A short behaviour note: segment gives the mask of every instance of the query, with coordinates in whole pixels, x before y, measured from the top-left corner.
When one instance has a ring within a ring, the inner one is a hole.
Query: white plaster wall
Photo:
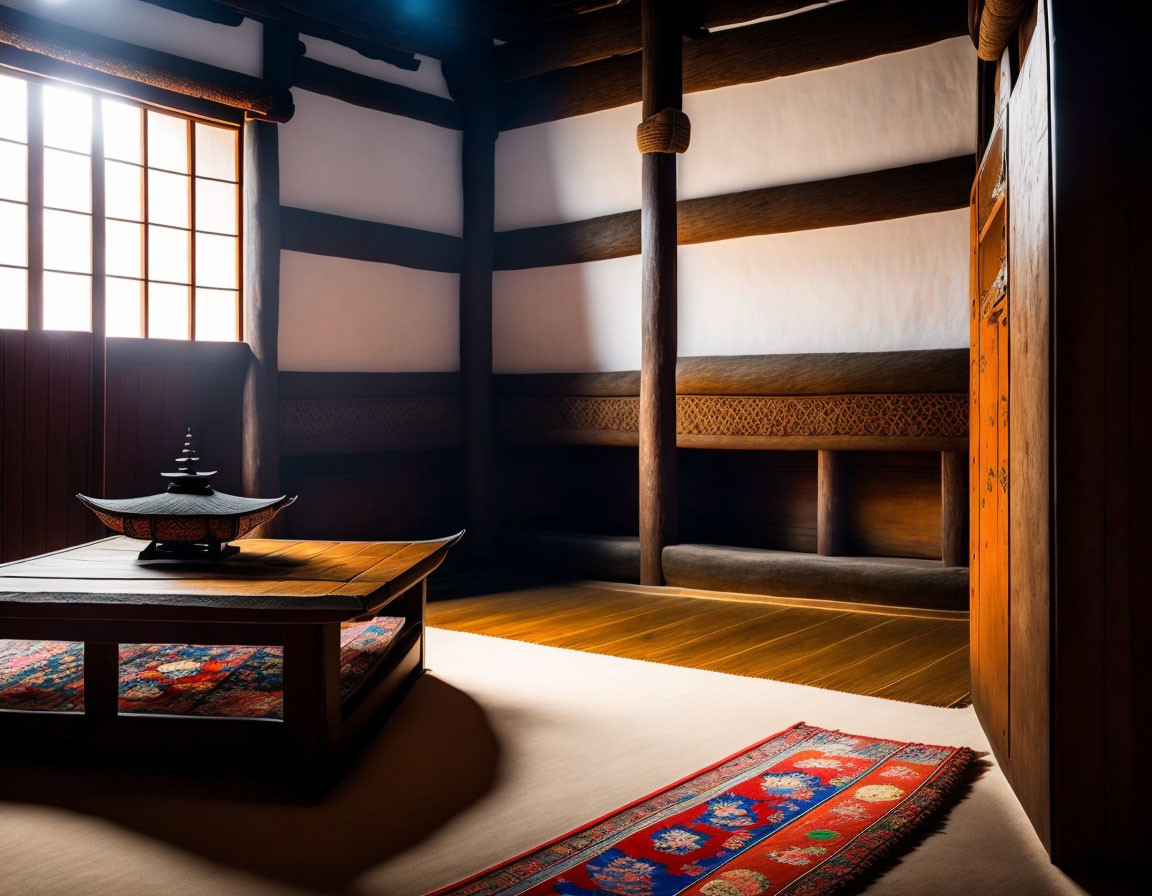
[[[4,5],[75,27],[248,74],[260,75],[262,66],[262,25],[247,18],[240,26],[231,27],[203,21],[136,0],[4,0]]]
[[[959,347],[968,345],[968,210],[960,210],[858,225],[681,246],[679,250],[679,354],[686,355],[875,351]]]
[[[954,156],[974,151],[976,55],[970,39],[957,38],[926,47],[785,78],[685,95],[685,109],[692,122],[692,145],[678,161],[679,196],[689,198],[826,178]],[[637,104],[501,133],[497,146],[497,230],[558,223],[638,208],[640,201],[640,160],[634,136],[641,109]]]
[[[279,360],[281,370],[314,371],[451,371],[459,368],[458,330],[458,275],[414,270],[398,266],[285,251],[281,253]]]
[[[968,219],[965,209],[951,212],[856,226],[700,244],[679,248],[680,355],[891,350],[963,346],[967,344]],[[686,95],[684,104],[693,124],[692,146],[679,160],[679,196],[688,198],[833,177],[972,153],[976,112],[975,53],[965,37],[914,50],[781,79]],[[639,363],[639,262],[636,258],[498,274],[495,281],[495,363],[502,372],[635,369]],[[633,141],[640,110],[637,105],[506,132],[497,141],[497,230],[546,225],[633,209],[640,205],[640,158]]]
[[[588,263],[494,273],[493,338],[495,372],[582,372],[638,369],[640,358],[640,257],[634,256]]]
[[[679,352],[680,356],[891,350],[960,347],[968,345],[967,292],[968,211],[960,210],[866,224],[681,246],[679,250]],[[589,263],[496,273],[494,287],[494,366],[498,372],[578,372],[638,369],[640,358],[640,259],[635,256]]]
[[[455,235],[461,232],[460,132],[418,121],[360,107],[332,98],[297,89],[293,93],[297,113],[279,130],[281,201],[286,205]]]

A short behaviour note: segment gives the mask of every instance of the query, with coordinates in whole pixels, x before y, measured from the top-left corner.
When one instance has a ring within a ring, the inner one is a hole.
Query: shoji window
[[[144,107],[82,89],[32,81],[0,72],[0,327],[91,330],[94,292],[102,291],[108,336],[235,341],[240,337],[240,194],[239,129]]]

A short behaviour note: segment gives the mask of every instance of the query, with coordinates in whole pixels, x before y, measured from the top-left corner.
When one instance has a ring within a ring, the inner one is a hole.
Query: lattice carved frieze
[[[630,396],[605,397],[563,396],[508,396],[501,399],[499,409],[499,421],[503,430],[514,433],[578,431],[637,432],[639,424],[639,403],[637,398]]]
[[[309,444],[333,440],[342,440],[363,450],[379,447],[401,447],[406,444],[451,443],[459,440],[461,425],[460,400],[455,395],[439,396],[393,396],[373,398],[300,399],[282,400],[280,404],[280,436],[284,445]]]
[[[679,396],[677,401],[678,433],[698,435],[805,437],[963,438],[967,435],[968,421],[967,394],[927,393],[923,394],[873,394],[818,396],[717,396],[693,395]]]
[[[744,437],[856,437],[948,439],[966,438],[968,427],[968,396],[962,393],[927,393],[923,394],[871,394],[820,396],[750,396],[682,395],[677,398],[678,433],[684,435]],[[634,397],[532,396],[507,396],[500,401],[500,425],[508,435],[542,433],[583,432],[625,433],[638,431],[639,400]]]

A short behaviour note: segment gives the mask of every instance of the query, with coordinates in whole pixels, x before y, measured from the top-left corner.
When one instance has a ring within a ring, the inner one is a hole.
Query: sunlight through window
[[[95,272],[103,293],[107,332],[111,336],[234,341],[240,338],[240,130],[232,125],[201,121],[79,88],[24,78],[6,71],[0,75],[0,328],[91,329]],[[102,251],[103,270],[93,267],[93,248]],[[39,301],[40,319],[31,319],[29,303]]]

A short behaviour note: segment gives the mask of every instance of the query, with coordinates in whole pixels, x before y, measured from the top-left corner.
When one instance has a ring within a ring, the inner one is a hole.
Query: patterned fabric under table
[[[120,650],[119,705],[120,713],[156,713],[174,715],[283,718],[283,647],[153,645],[122,645]],[[83,712],[83,644],[71,642],[0,640],[0,709]],[[384,655],[405,622],[401,617],[378,617],[369,621],[343,625],[341,632],[341,698],[348,696]]]
[[[435,894],[439,896],[595,896],[602,893],[623,896],[806,896],[830,893],[859,877],[943,804],[975,756],[968,748],[932,746],[844,734],[801,723],[720,763],[597,820],[580,829]]]

